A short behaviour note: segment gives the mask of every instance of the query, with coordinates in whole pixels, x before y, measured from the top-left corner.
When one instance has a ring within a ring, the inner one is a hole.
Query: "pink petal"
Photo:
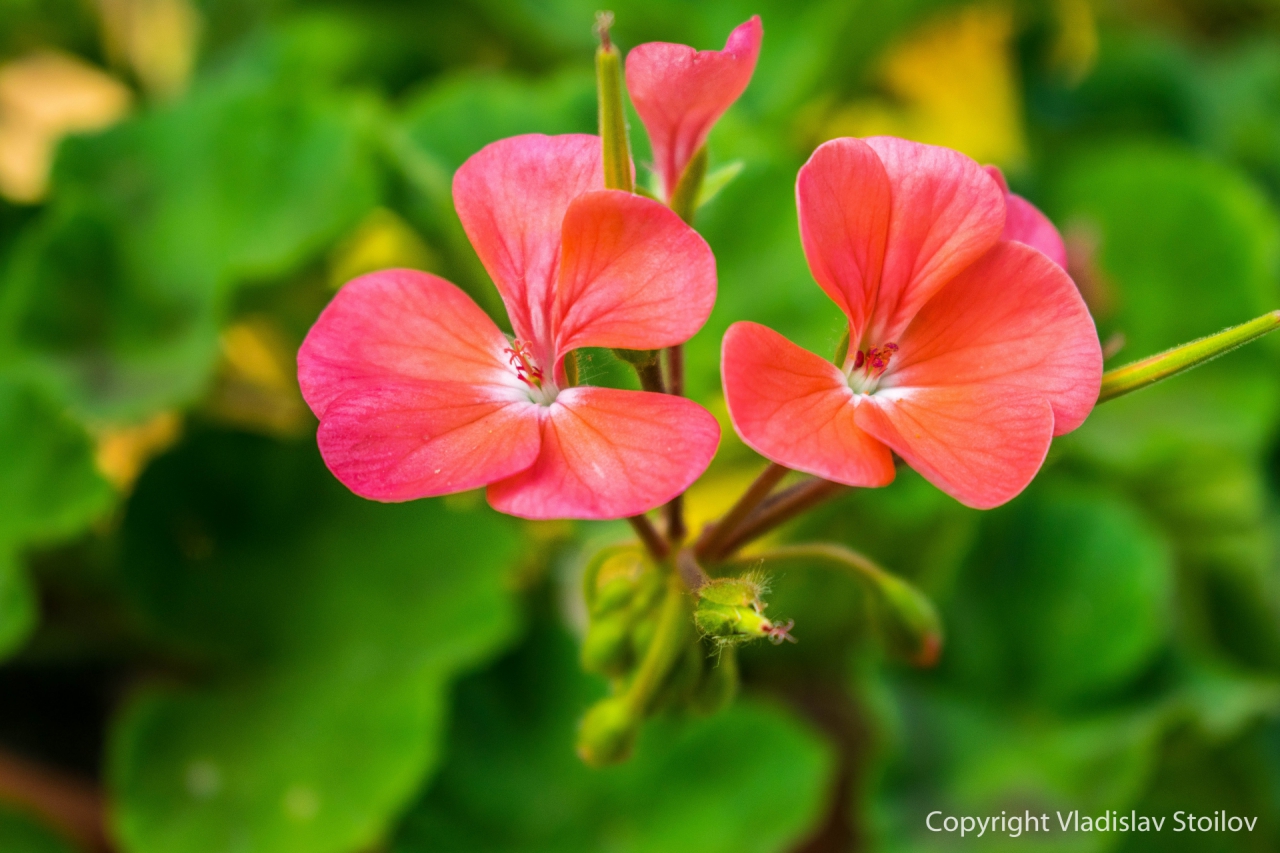
[[[515,402],[495,396],[490,388],[457,382],[387,380],[373,387],[343,395],[332,402],[320,424],[316,440],[328,468],[343,484],[362,497],[383,501],[401,501],[453,493],[484,486],[527,469],[537,458],[540,445],[539,406],[529,401]]]
[[[894,341],[921,306],[955,275],[986,252],[998,240],[1004,227],[1005,209],[1003,194],[998,185],[976,161],[950,149],[888,137],[871,137],[865,141],[877,153],[887,173],[891,190],[891,210],[883,269],[871,327],[862,340],[874,347]],[[845,204],[856,205],[861,201],[853,196]]]
[[[523,472],[488,487],[489,502],[498,511],[533,519],[567,518],[602,519],[629,517],[660,506],[685,490],[704,471],[714,455],[719,441],[719,428],[713,416],[688,399],[668,395],[582,386],[565,389],[550,407],[542,410],[542,448],[536,462]]]
[[[506,339],[486,314],[455,286],[435,276],[411,270],[388,270],[364,276],[347,284],[321,314],[298,352],[299,380],[305,398],[321,421],[317,438],[324,459],[337,478],[359,495],[379,500],[406,500],[474,488],[509,476],[531,465],[539,445],[537,409],[505,359]]]
[[[842,137],[819,146],[798,174],[796,191],[801,239],[813,278],[849,318],[851,339],[855,351],[870,319],[880,281],[891,208],[889,178],[877,154],[862,140]]]
[[[504,139],[486,146],[466,161],[455,174],[453,184],[454,203],[466,233],[501,294],[517,337],[534,344],[539,360],[551,358],[551,323],[563,219],[572,200],[582,193],[604,188],[600,138],[587,135],[548,136],[532,134]]]
[[[559,276],[556,331],[557,357],[572,349],[585,346],[655,349],[686,342],[703,324],[712,310],[716,294],[715,258],[706,242],[671,210],[651,199],[618,191],[600,191],[582,195],[570,205],[564,220],[563,252]]]
[[[722,351],[722,377],[726,400],[735,429],[748,445],[767,458],[782,465],[852,486],[873,487],[887,485],[895,476],[890,449],[859,427],[854,416],[864,398],[854,396],[843,373],[829,362],[801,348],[767,327],[749,322],[734,323],[725,334]]]
[[[1063,269],[1039,252],[1018,242],[1002,241],[982,258],[961,273],[924,306],[900,339],[900,349],[880,387],[912,388],[978,384],[1016,387],[1042,396],[1052,405],[1055,435],[1072,431],[1088,416],[1098,396],[1102,371],[1102,356],[1095,325],[1076,287]]]
[[[439,277],[414,270],[394,269],[367,274],[346,284],[320,314],[297,354],[301,393],[317,416],[323,418],[330,403],[342,394],[372,388],[389,379],[410,379],[490,385],[519,393],[524,388],[507,362],[507,339],[489,317],[459,288]]]
[[[1053,412],[1044,396],[1017,388],[979,385],[955,385],[942,387],[898,389],[876,392],[857,411],[857,425],[886,444],[929,481],[967,506],[985,510],[1005,503],[1021,492],[1037,473],[1050,446],[1053,429]]]
[[[642,44],[630,51],[626,60],[626,81],[631,100],[649,135],[656,169],[662,181],[665,197],[669,197],[689,161],[704,143],[713,125],[742,93],[749,83],[757,61],[763,32],[759,16],[754,16],[731,32],[723,51],[698,51],[686,45],[658,42]]]
[[[996,180],[1005,194],[1006,218],[1002,239],[1020,242],[1042,251],[1061,267],[1067,268],[1067,257],[1065,245],[1060,233],[1048,217],[1023,197],[1010,192],[1002,173],[997,166],[989,165],[985,169]]]

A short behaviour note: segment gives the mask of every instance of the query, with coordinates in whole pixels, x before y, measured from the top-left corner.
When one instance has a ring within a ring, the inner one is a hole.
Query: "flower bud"
[[[581,667],[586,671],[608,676],[624,675],[633,664],[631,637],[631,621],[625,613],[615,613],[601,618],[593,619],[584,638],[580,654]]]
[[[590,708],[579,726],[576,749],[580,758],[590,766],[599,767],[625,760],[631,753],[640,722],[636,714],[624,695],[602,699]]]
[[[695,623],[701,633],[722,643],[735,644],[766,636],[776,643],[792,639],[788,633],[792,624],[781,625],[773,622],[763,615],[765,605],[761,597],[765,590],[762,584],[752,577],[716,579],[706,584],[699,590],[699,600],[695,613]]]
[[[931,601],[912,585],[886,572],[876,578],[875,586],[878,602],[878,614],[882,632],[891,649],[905,657],[916,666],[928,667],[936,663],[942,648],[942,628],[940,619]]]

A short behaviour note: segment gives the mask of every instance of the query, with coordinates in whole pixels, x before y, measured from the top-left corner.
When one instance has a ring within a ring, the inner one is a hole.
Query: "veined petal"
[[[555,326],[558,357],[572,349],[587,346],[653,350],[685,342],[703,325],[713,308],[716,292],[715,258],[706,242],[671,210],[651,198],[610,190],[584,194],[572,202],[564,219],[562,260],[560,265]]]
[[[816,281],[849,318],[851,340],[856,351],[876,302],[888,234],[891,207],[889,178],[876,152],[862,140],[844,137],[820,145],[798,173],[796,191],[801,238],[808,264]]]
[[[1043,395],[1013,387],[977,385],[955,385],[929,388],[893,389],[872,394],[857,412],[857,424],[892,449],[933,484],[965,505],[986,510],[1009,501],[1026,487],[1042,465],[1053,435],[1053,411]]]
[[[631,99],[649,135],[656,169],[662,181],[665,197],[669,197],[685,167],[704,142],[713,125],[742,93],[749,83],[757,61],[763,32],[759,17],[755,16],[732,31],[723,51],[698,51],[686,45],[658,42],[642,44],[630,51],[626,60],[626,82]]]
[[[462,290],[437,276],[413,270],[395,269],[370,273],[346,284],[320,314],[298,352],[298,376],[302,394],[315,414],[323,419],[331,401],[347,393],[376,388],[391,380],[447,381],[495,387],[495,395],[511,400],[521,399],[523,387],[503,353],[509,342],[489,317]]]
[[[685,490],[704,471],[714,455],[719,441],[719,428],[713,416],[689,399],[662,394],[580,386],[562,391],[550,407],[542,410],[542,446],[536,461],[529,469],[488,487],[488,502],[499,511],[531,519],[571,518],[602,519],[629,517],[660,506]]]
[[[870,330],[863,338],[872,346],[894,341],[924,303],[946,283],[995,244],[1003,231],[1005,216],[1004,197],[998,185],[981,166],[968,157],[950,149],[888,137],[870,137],[865,142],[877,152],[890,182],[891,210],[883,268]],[[848,204],[859,203],[855,197]]]
[[[854,416],[866,398],[855,396],[842,372],[829,362],[801,348],[764,325],[740,321],[731,326],[724,337],[722,353],[722,379],[728,407],[736,431],[748,445],[767,458],[782,465],[853,486],[874,487],[887,485],[895,476],[890,448],[860,428]]]
[[[1065,271],[1040,252],[1018,242],[1003,241],[957,276],[922,308],[901,337],[898,357],[883,380],[881,387],[915,388],[973,384],[1011,386],[1042,395],[1052,405],[1055,435],[1074,430],[1088,415],[1098,397],[1102,372],[1102,354],[1095,325],[1079,292]]]
[[[548,136],[532,134],[502,139],[483,148],[464,163],[454,175],[453,194],[456,210],[470,241],[501,294],[517,337],[535,343],[539,360],[551,358],[551,318],[561,246],[562,223],[571,201],[582,193],[604,188],[600,138],[589,135]]]
[[[410,380],[390,380],[339,397],[330,403],[317,432],[317,443],[328,468],[343,484],[362,497],[383,501],[401,501],[447,494],[484,486],[528,468],[537,459],[540,443],[539,406],[529,401],[514,402],[494,394],[491,388],[458,382]]]
[[[532,464],[540,444],[536,409],[503,353],[509,342],[488,316],[457,287],[433,275],[411,270],[387,270],[364,276],[345,285],[317,319],[298,353],[299,381],[305,398],[321,421],[317,439],[323,458],[337,478],[359,495],[377,500],[399,501],[474,488],[508,476]]]
[[[1002,172],[995,165],[987,165],[986,170],[998,183],[1005,195],[1006,211],[1005,227],[1001,235],[1002,239],[1020,242],[1040,250],[1061,267],[1067,268],[1067,254],[1062,236],[1049,218],[1025,198],[1010,192]]]

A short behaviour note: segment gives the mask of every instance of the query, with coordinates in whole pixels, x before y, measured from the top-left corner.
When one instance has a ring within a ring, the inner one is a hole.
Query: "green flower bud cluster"
[[[735,578],[723,578],[710,581],[699,590],[699,599],[695,612],[695,624],[704,636],[723,647],[731,647],[759,638],[767,638],[776,644],[786,641],[796,642],[789,632],[794,622],[776,623],[764,615],[766,605],[762,597],[767,591],[767,585],[758,576],[748,575]]]
[[[733,648],[706,641],[692,630],[692,596],[668,565],[655,564],[639,546],[628,545],[605,549],[589,563],[584,579],[584,594],[590,620],[580,653],[584,669],[610,678],[612,694],[589,708],[579,727],[577,749],[584,762],[598,766],[624,760],[630,753],[643,720],[658,712],[688,710],[709,714],[725,706],[735,696],[739,676]]]

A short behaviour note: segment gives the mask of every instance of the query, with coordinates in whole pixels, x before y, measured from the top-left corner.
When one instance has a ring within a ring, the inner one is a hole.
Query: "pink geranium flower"
[[[754,16],[731,32],[723,51],[698,51],[686,45],[658,42],[642,44],[630,51],[626,60],[626,84],[633,104],[649,135],[656,170],[662,184],[663,198],[669,198],[686,166],[706,140],[711,128],[747,87],[757,62],[763,32],[759,16]]]
[[[1001,237],[1007,223],[1003,188],[975,162],[954,151],[888,137],[834,140],[818,148],[798,176],[797,195],[802,242],[814,279],[847,315],[850,345],[842,363],[835,364],[800,348],[764,326],[743,322],[730,327],[723,342],[722,377],[733,424],[746,443],[775,462],[845,484],[869,487],[886,485],[894,478],[894,452],[941,489],[970,506],[989,509],[1016,496],[1039,470],[1053,437],[1077,428],[1091,410],[1100,388],[1102,357],[1093,320],[1068,275],[1039,250]]]
[[[400,501],[487,486],[488,501],[499,511],[530,518],[617,518],[645,512],[682,492],[705,469],[716,449],[720,432],[713,417],[690,400],[662,394],[568,385],[565,357],[578,347],[661,348],[684,342],[705,322],[715,299],[715,261],[707,244],[672,212],[653,200],[604,188],[599,137],[527,135],[495,142],[471,157],[454,176],[456,210],[473,245],[499,290],[515,333],[512,340],[461,290],[437,276],[409,270],[375,272],[346,284],[320,316],[299,351],[299,378],[304,397],[320,420],[318,444],[330,471],[357,494],[381,501]]]
[[[1046,215],[1024,198],[1009,191],[1007,183],[1000,169],[993,165],[987,165],[986,170],[997,182],[1004,194],[1006,215],[1002,239],[1020,242],[1038,249],[1063,268],[1067,268],[1067,253],[1062,236]]]

